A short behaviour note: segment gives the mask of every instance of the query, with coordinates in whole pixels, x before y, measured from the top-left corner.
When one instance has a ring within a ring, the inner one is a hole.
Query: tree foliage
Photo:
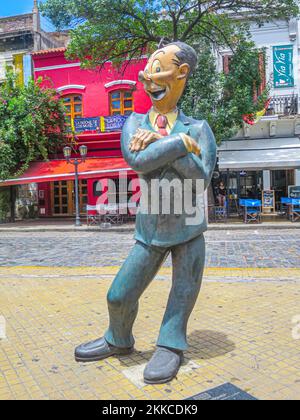
[[[260,25],[275,19],[288,19],[298,14],[297,0],[157,0],[149,1],[133,0],[47,0],[42,6],[42,11],[59,29],[71,27],[71,41],[68,47],[67,55],[71,58],[79,58],[83,66],[92,67],[102,66],[105,62],[110,61],[120,66],[126,56],[128,61],[156,48],[160,44],[176,40],[187,42],[197,48],[199,57],[199,66],[191,79],[181,102],[181,106],[187,114],[199,119],[204,118],[208,120],[214,131],[218,141],[231,137],[241,127],[243,114],[253,114],[262,109],[267,99],[268,88],[255,100],[254,90],[259,86],[261,77],[258,58],[258,51],[250,40],[249,23],[254,22]],[[233,56],[231,61],[230,72],[226,75],[217,71],[215,52],[224,47],[231,49]]]
[[[54,90],[40,87],[41,79],[36,83],[31,80],[27,86],[19,86],[16,82],[16,77],[12,73],[8,73],[6,81],[0,86],[0,179],[4,180],[13,176],[17,176],[27,169],[30,162],[39,159],[47,159],[49,154],[57,151],[57,148],[63,144],[65,133],[65,108],[59,99],[58,99]]]
[[[270,20],[279,18],[286,19],[298,13],[297,0],[161,0],[48,0],[40,5],[43,14],[48,17],[58,29],[72,28],[72,39],[68,49],[69,57],[77,57],[87,66],[101,65],[109,59],[119,64],[126,54],[129,58],[138,56],[144,53],[146,48],[156,47],[162,39],[168,41],[179,40],[193,44],[201,39],[205,39],[216,46],[225,45],[230,45],[243,26],[251,20],[261,24]],[[232,19],[232,15],[241,17]]]
[[[10,210],[10,193],[9,189],[5,188],[0,188],[0,223],[3,222],[5,222],[7,220],[7,216]]]
[[[252,42],[241,39],[235,47],[235,51],[230,62],[230,70],[227,74],[217,71],[215,55],[209,46],[202,45],[199,49],[199,54],[198,65],[194,74],[190,79],[187,88],[181,101],[181,107],[187,115],[191,115],[198,119],[206,119],[212,128],[219,144],[224,139],[233,137],[242,125],[242,116],[255,113],[262,110],[267,100],[269,91],[268,86],[254,99],[254,95],[255,89],[259,87],[262,81],[262,75],[260,69],[259,58],[262,52],[255,48]]]

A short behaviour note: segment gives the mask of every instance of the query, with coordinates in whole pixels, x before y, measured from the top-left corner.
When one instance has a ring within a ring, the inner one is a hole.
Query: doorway
[[[74,216],[75,212],[75,182],[71,180],[72,181],[56,181],[51,184],[51,191],[52,215],[56,217],[67,217]],[[80,211],[82,215],[86,214],[86,208],[88,201],[88,193],[87,180],[79,180],[79,199]]]
[[[277,209],[280,205],[280,202],[282,197],[288,197],[288,187],[292,185],[294,185],[295,181],[294,170],[273,170],[271,173],[271,189],[276,191],[275,192],[276,197]]]

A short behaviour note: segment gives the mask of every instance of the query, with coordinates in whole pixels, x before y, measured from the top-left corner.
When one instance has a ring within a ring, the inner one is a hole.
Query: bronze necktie
[[[164,115],[158,115],[158,116],[156,120],[156,124],[158,128],[158,132],[163,136],[168,136],[168,132],[167,132],[166,128],[168,124],[168,120],[166,116]]]

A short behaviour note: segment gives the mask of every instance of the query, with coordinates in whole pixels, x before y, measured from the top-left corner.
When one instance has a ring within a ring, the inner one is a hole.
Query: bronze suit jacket
[[[149,115],[133,113],[126,122],[123,128],[121,142],[123,155],[129,166],[138,173],[142,184],[146,189],[142,194],[148,194],[148,211],[150,208],[150,204],[154,199],[160,201],[163,197],[163,192],[158,189],[158,196],[151,194],[151,184],[154,180],[171,182],[180,180],[182,186],[185,180],[191,180],[192,184],[185,185],[181,191],[176,191],[176,187],[171,189],[171,209],[170,214],[163,214],[161,204],[158,205],[159,210],[152,214],[141,209],[137,216],[135,239],[149,246],[170,247],[192,240],[207,230],[207,223],[203,206],[198,204],[195,180],[202,180],[205,188],[209,186],[216,162],[216,143],[214,135],[206,121],[198,121],[186,116],[180,111],[177,120],[170,134],[150,145],[144,150],[137,153],[129,151],[129,145],[133,136],[139,128],[155,131],[149,120]],[[181,200],[184,195],[183,189],[189,188],[190,186],[193,204],[198,209],[192,224],[186,222],[192,217],[190,212],[186,212],[183,205],[183,210],[179,215],[174,210],[174,200]],[[198,156],[188,152],[179,133],[186,133],[199,143],[202,155]]]

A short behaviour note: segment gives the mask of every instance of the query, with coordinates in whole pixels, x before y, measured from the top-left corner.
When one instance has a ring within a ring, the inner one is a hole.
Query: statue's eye
[[[155,60],[152,66],[152,72],[155,73],[160,73],[161,71],[161,64],[159,60]]]

